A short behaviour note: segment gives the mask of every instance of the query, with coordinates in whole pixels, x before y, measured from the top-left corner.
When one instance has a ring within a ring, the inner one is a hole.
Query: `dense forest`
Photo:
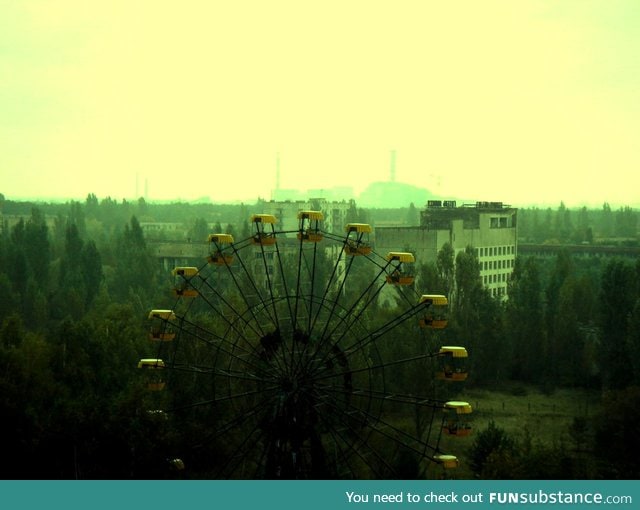
[[[141,224],[148,222],[178,222],[183,239],[204,239],[209,231],[246,232],[250,208],[243,204],[157,204],[99,199],[91,193],[85,201],[61,204],[15,202],[0,197],[4,221],[0,243],[0,407],[4,460],[0,473],[3,478],[150,478],[178,476],[165,461],[167,453],[156,450],[154,418],[142,413],[145,390],[135,363],[147,353],[148,310],[167,304],[168,276],[153,255]],[[563,467],[565,476],[634,478],[640,475],[640,464],[635,454],[640,446],[640,258],[573,257],[560,247],[554,257],[518,257],[509,286],[508,300],[493,299],[481,284],[479,263],[472,248],[456,255],[445,244],[436,262],[418,267],[420,291],[451,295],[449,337],[464,343],[470,353],[471,373],[467,386],[498,388],[515,383],[535,386],[551,395],[558,388],[587,388],[600,395],[603,411],[580,426],[589,431],[586,449],[592,454],[594,467],[588,472],[578,470],[571,457]],[[547,244],[620,244],[638,246],[638,213],[631,208],[569,209],[562,203],[557,209],[520,209],[517,216],[520,242]],[[414,205],[401,210],[353,210],[358,219],[415,224],[419,218]],[[479,435],[474,452],[485,456],[514,447],[497,426]],[[520,465],[519,477],[536,477],[534,453]],[[490,476],[478,462],[477,476]]]

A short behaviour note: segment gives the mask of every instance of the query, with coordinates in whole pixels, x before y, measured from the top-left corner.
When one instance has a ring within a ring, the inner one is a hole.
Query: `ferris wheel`
[[[436,398],[437,379],[447,382],[467,379],[465,347],[434,345],[447,323],[447,298],[441,295],[420,294],[415,291],[414,256],[407,252],[375,253],[370,242],[371,225],[350,222],[340,234],[324,230],[321,211],[300,211],[296,230],[280,230],[275,215],[257,213],[251,217],[252,233],[238,242],[229,234],[219,233],[208,235],[209,254],[200,267],[176,267],[173,271],[175,303],[171,309],[157,309],[149,312],[151,357],[139,361],[149,393],[149,412],[170,423],[171,462],[175,467],[194,466],[200,475],[214,478],[283,479],[401,478],[428,476],[429,470],[457,468],[458,458],[442,450],[443,436],[467,436],[471,429],[465,418],[472,410],[467,402]]]

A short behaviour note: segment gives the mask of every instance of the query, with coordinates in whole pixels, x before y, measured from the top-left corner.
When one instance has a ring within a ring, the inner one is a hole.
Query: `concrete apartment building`
[[[500,202],[479,202],[457,206],[455,201],[443,201],[431,200],[421,214],[420,227],[379,227],[375,229],[375,249],[381,253],[401,249],[415,254],[417,264],[435,262],[439,251],[445,243],[450,243],[456,254],[470,246],[474,248],[479,259],[483,284],[490,290],[493,296],[506,296],[507,283],[513,270],[517,249],[517,209]]]
[[[306,200],[261,201],[257,204],[256,208],[259,212],[274,215],[277,220],[276,230],[295,231],[288,237],[295,237],[298,228],[298,220],[297,216],[299,211],[312,210],[320,211],[324,214],[323,229],[329,233],[340,234],[344,234],[344,228],[347,222],[347,215],[349,210],[352,205],[350,201],[345,200],[337,201],[328,200],[324,198],[314,198]]]

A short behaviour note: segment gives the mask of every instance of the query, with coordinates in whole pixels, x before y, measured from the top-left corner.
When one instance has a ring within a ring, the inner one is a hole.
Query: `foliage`
[[[20,216],[10,227],[5,223],[0,240],[0,407],[4,460],[0,475],[6,478],[96,478],[165,477],[165,463],[154,446],[156,440],[174,444],[176,432],[144,413],[146,396],[134,362],[146,353],[145,312],[163,302],[167,287],[166,273],[154,257],[143,228],[147,222],[168,221],[185,224],[185,238],[203,239],[211,226],[246,238],[248,210],[244,204],[157,204],[100,199],[91,193],[83,203],[38,204],[4,201],[3,214]],[[584,435],[580,445],[594,449],[602,463],[599,473],[612,477],[639,476],[639,468],[632,452],[638,451],[638,389],[640,382],[640,264],[622,260],[577,260],[562,251],[555,260],[517,257],[507,301],[492,297],[481,287],[476,256],[471,247],[455,256],[451,245],[444,245],[434,262],[418,267],[419,286],[451,297],[450,329],[436,339],[468,347],[470,354],[470,385],[500,385],[510,381],[558,386],[589,386],[606,390],[605,411],[592,423],[576,423],[576,432],[595,429],[595,441]],[[478,432],[471,451],[473,472],[483,477],[586,476],[561,446],[542,445],[531,439],[517,440],[492,423],[487,430]],[[631,208],[612,209],[607,203],[599,210],[570,210],[562,204],[557,210],[524,209],[519,212],[519,232],[528,240],[541,243],[552,239],[575,243],[591,243],[608,236],[635,240],[638,216]],[[349,267],[355,284],[345,291],[355,298],[366,293],[373,275],[353,257]],[[385,343],[385,354],[400,359],[428,348],[407,341]],[[323,293],[333,265],[321,249],[316,258],[318,279],[312,284]],[[407,477],[414,475],[414,458],[399,450],[392,461],[407,466]],[[349,221],[363,222],[375,215],[350,204]],[[391,312],[381,305],[365,318],[373,327]],[[388,384],[401,386],[419,376],[418,372],[402,374]],[[286,262],[287,284],[294,285],[296,260]],[[398,331],[398,338],[415,338],[415,327],[408,325]],[[415,207],[403,215],[415,222]],[[420,429],[423,416],[412,418]]]
[[[507,434],[505,430],[496,425],[494,421],[490,421],[486,429],[478,432],[475,436],[469,455],[471,469],[479,475],[485,474],[485,471],[491,469],[495,474],[496,468],[499,464],[510,464],[510,460],[515,453],[516,449],[515,441]]]
[[[605,477],[612,478],[634,479],[640,477],[640,460],[637,454],[640,449],[640,387],[632,386],[621,390],[608,392],[603,398],[603,408],[595,420],[596,427],[594,445],[595,452],[602,462],[601,468]]]

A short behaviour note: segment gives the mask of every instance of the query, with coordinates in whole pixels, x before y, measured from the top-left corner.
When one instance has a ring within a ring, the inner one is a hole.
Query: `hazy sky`
[[[360,192],[369,182],[389,179],[390,150],[397,150],[396,180],[424,187],[448,196],[503,201],[517,205],[535,202],[638,204],[640,157],[640,2],[636,0],[401,0],[397,1],[349,0],[162,1],[158,0],[0,0],[0,190],[7,198],[56,196],[83,199],[91,191],[100,197],[131,198],[143,194],[146,179],[150,199],[210,197],[215,200],[269,198],[275,183],[276,155],[280,153],[281,187],[304,189],[347,185]]]

